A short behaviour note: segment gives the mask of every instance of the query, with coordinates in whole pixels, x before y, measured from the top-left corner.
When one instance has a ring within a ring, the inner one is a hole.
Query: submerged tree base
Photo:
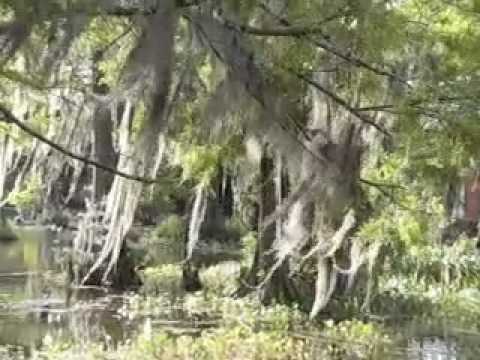
[[[108,264],[106,263],[91,273],[90,272],[92,264],[85,264],[75,273],[73,265],[70,260],[69,267],[69,273],[70,281],[75,284],[86,277],[88,273],[89,275],[81,285],[94,286],[108,286],[115,290],[122,291],[139,289],[142,284],[141,278],[137,272],[137,265],[124,244],[120,253],[117,265],[113,269],[105,280],[105,274]]]
[[[0,228],[0,243],[6,243],[18,240],[18,237],[9,226],[5,226]]]

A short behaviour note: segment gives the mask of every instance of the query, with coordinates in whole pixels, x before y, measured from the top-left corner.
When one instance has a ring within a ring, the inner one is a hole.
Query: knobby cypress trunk
[[[284,167],[280,156],[272,156],[265,145],[260,162],[260,174],[259,181],[261,189],[258,195],[258,206],[257,221],[258,234],[253,263],[245,279],[245,283],[237,292],[237,296],[242,296],[259,286],[261,300],[265,305],[273,302],[284,303],[290,303],[299,299],[298,292],[290,276],[290,271],[288,259],[278,264],[276,255],[275,242],[281,234],[282,221],[278,220],[266,226],[264,225],[268,216],[275,212],[277,207],[286,196],[287,187]]]
[[[185,291],[190,292],[200,291],[203,287],[199,275],[199,266],[195,263],[195,259],[190,255],[188,250],[190,241],[189,236],[191,219],[193,212],[193,201],[189,201],[185,205],[184,212],[183,210],[185,220],[184,243],[184,248],[183,255],[185,260],[182,266],[182,285]]]
[[[277,269],[277,253],[275,247],[275,241],[279,241],[282,235],[283,218],[279,218],[272,224],[265,229],[262,223],[266,220],[267,216],[273,213],[277,207],[281,205],[286,195],[286,188],[282,156],[278,153],[271,157],[265,149],[261,162],[260,170],[262,186],[259,216],[259,230],[263,229],[263,234],[259,231],[257,251],[259,252],[258,257],[261,259],[259,269],[262,274],[268,274],[275,266],[275,269],[270,279],[264,285],[262,292],[262,300],[266,305],[272,302],[289,303],[298,300],[298,292],[290,276],[289,258],[283,260]]]
[[[317,278],[315,288],[315,297],[311,312],[312,317],[316,316],[319,312],[325,308],[334,294],[345,290],[346,281],[339,281],[340,275],[334,267],[334,263],[338,263],[342,268],[349,268],[349,246],[347,238],[354,225],[354,220],[348,220],[350,224],[345,224],[347,211],[356,207],[358,195],[358,183],[361,161],[361,136],[362,127],[354,122],[351,115],[331,102],[326,96],[314,88],[312,92],[313,106],[310,125],[311,129],[321,129],[321,135],[324,139],[316,139],[314,149],[323,155],[334,166],[316,167],[325,183],[318,192],[313,202],[315,209],[314,225],[312,234],[315,240],[317,263]],[[316,80],[328,88],[334,89],[335,80],[333,75],[329,73],[318,74]]]
[[[127,173],[134,173],[140,176],[151,177],[158,153],[160,136],[166,128],[166,111],[169,95],[174,61],[176,28],[178,23],[179,13],[174,0],[166,0],[159,3],[156,12],[148,19],[138,40],[138,44],[131,52],[121,84],[121,90],[125,91],[126,108],[122,121],[122,129],[119,139],[119,153],[132,155],[118,159],[117,169]],[[118,272],[119,261],[125,246],[125,239],[133,224],[134,218],[142,193],[142,184],[128,180],[116,175],[106,200],[105,221],[108,225],[107,233],[104,237],[102,247],[88,273],[82,278],[82,282],[86,282],[93,273],[100,269],[105,268],[103,280],[107,280],[114,273]],[[143,121],[141,131],[133,137],[127,123],[132,113],[131,103],[144,100],[147,115]]]

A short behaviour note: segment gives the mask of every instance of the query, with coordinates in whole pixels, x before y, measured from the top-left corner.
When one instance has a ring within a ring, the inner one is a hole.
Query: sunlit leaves
[[[401,9],[412,21],[424,25],[419,26],[418,31],[421,35],[425,47],[430,43],[430,50],[437,53],[442,58],[441,65],[451,73],[475,71],[479,68],[478,57],[480,53],[478,45],[478,41],[480,37],[480,27],[477,15],[471,11],[472,7],[472,1],[453,2],[451,3],[440,0],[433,1],[419,0],[409,0]]]
[[[217,145],[198,145],[196,146],[190,146],[187,151],[178,150],[178,158],[183,170],[184,179],[194,179],[203,183],[209,183],[211,179],[213,179],[218,170],[221,148]]]
[[[122,19],[106,19],[102,17],[96,17],[90,22],[89,26],[82,35],[77,44],[77,51],[81,56],[85,56],[87,60],[99,60],[98,67],[102,75],[100,81],[110,87],[114,87],[118,82],[120,78],[129,54],[135,42],[136,35],[133,26]]]
[[[39,204],[41,197],[41,182],[39,178],[35,176],[31,176],[23,185],[22,183],[22,188],[17,191],[11,192],[8,197],[8,202],[19,208],[24,210],[31,209]]]

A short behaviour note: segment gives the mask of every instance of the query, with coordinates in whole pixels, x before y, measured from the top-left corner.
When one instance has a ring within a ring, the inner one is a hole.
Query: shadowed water
[[[110,344],[126,340],[137,324],[119,316],[117,311],[127,299],[123,296],[112,294],[101,288],[70,290],[66,284],[67,279],[61,274],[59,260],[63,249],[55,234],[43,228],[28,227],[14,230],[18,237],[18,241],[0,242],[0,344],[21,347],[28,353],[34,348],[38,348],[47,340],[52,339],[88,341],[95,340]]]

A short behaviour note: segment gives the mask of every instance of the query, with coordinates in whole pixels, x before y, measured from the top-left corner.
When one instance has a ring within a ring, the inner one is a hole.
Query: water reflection
[[[125,340],[133,325],[118,318],[115,311],[124,300],[120,297],[113,297],[102,289],[88,289],[72,292],[67,290],[65,280],[58,272],[59,264],[55,261],[62,246],[56,240],[54,234],[42,228],[29,227],[15,230],[19,241],[4,243],[0,243],[0,345],[16,345],[27,349],[38,348],[45,339],[75,340],[76,342],[101,341],[107,345]]]
[[[401,359],[416,360],[478,360],[480,352],[479,332],[469,331],[459,328],[457,323],[451,320],[435,320],[422,317],[405,322],[399,322],[396,324],[389,324],[399,342],[400,347],[405,349]]]
[[[408,360],[460,360],[460,358],[457,358],[457,347],[455,342],[442,340],[442,339],[434,337],[430,338],[426,338],[418,339],[412,339],[408,341]]]

